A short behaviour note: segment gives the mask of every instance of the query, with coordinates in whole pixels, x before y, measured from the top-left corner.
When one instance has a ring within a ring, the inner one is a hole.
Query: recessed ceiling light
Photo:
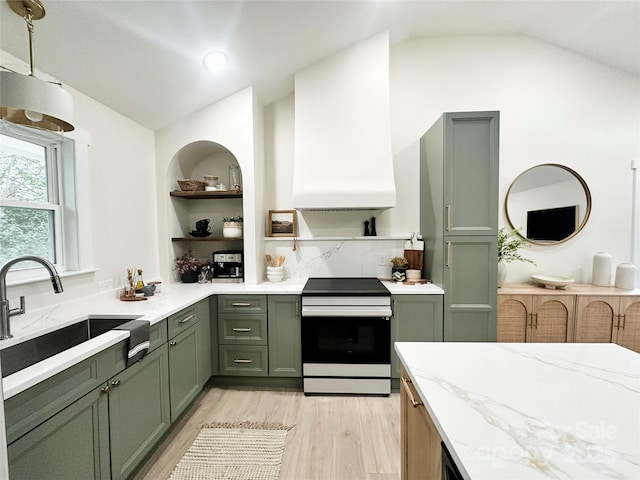
[[[218,51],[213,51],[206,54],[203,59],[203,64],[206,69],[216,72],[219,71],[225,67],[228,61],[228,57],[224,52]]]

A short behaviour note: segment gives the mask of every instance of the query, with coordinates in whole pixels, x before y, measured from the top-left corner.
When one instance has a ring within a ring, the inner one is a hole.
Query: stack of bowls
[[[284,278],[284,266],[267,266],[267,278],[269,282],[281,282]]]

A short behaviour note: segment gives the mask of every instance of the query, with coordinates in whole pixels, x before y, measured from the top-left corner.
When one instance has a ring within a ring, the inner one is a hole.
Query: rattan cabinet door
[[[614,339],[615,343],[640,353],[640,297],[622,296],[620,299],[620,314],[618,327],[614,334]]]
[[[611,296],[583,296],[579,295],[577,299],[575,341],[586,343],[609,343],[613,342],[618,322],[619,307],[619,297]]]
[[[527,329],[531,319],[532,303],[532,295],[498,295],[497,322],[497,342],[526,342]]]
[[[528,342],[537,342],[560,343],[573,342],[573,337],[575,298],[573,295],[552,295],[554,296],[535,295],[533,301],[533,316],[529,330]]]

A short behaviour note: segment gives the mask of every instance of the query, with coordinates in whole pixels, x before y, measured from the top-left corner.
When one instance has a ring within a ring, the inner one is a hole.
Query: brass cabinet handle
[[[446,267],[451,267],[452,261],[452,250],[451,243],[452,242],[448,241],[446,243],[447,252]]]
[[[532,322],[532,325],[534,328],[538,328],[538,315],[537,313],[533,313],[532,316],[532,321],[533,323],[533,317],[535,317],[535,326]]]
[[[107,385],[105,386],[101,389],[102,394],[103,393],[104,394],[108,393],[111,388],[109,385]]]
[[[177,342],[176,341],[173,341],[169,342],[169,345],[172,346],[176,346],[177,344]]]
[[[191,320],[197,316],[194,314],[192,314],[188,316],[179,321],[178,323],[181,324],[185,323]]]
[[[528,320],[527,324],[531,327],[533,327],[533,315],[531,312],[527,314],[528,318]]]
[[[413,382],[411,382],[411,380],[402,376],[401,379],[404,388],[406,392],[413,407],[416,408],[420,406],[424,405],[422,401],[419,400],[415,400],[415,399],[411,390],[408,384]]]
[[[619,313],[618,317],[618,321],[619,329],[623,329],[625,328],[626,318],[626,314],[625,314],[620,315]]]
[[[446,231],[450,231],[451,229],[451,205],[446,205]]]
[[[253,360],[249,359],[234,359],[234,363],[241,364],[249,364],[253,362]]]
[[[232,331],[237,332],[251,332],[252,330],[252,328],[236,327],[232,329]]]
[[[233,305],[231,306],[236,307],[248,307],[252,305],[250,302],[235,302],[231,304]]]
[[[115,380],[111,382],[111,386],[114,387],[116,387],[120,385],[120,380]]]

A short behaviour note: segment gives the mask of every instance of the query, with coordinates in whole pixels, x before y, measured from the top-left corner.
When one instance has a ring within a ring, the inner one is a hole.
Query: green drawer
[[[218,313],[238,313],[242,312],[259,313],[267,314],[267,299],[266,295],[220,295],[218,298]]]
[[[170,339],[194,324],[198,321],[196,305],[192,305],[168,317],[167,327],[168,329],[168,338]]]
[[[268,346],[239,345],[219,345],[220,369],[220,375],[237,376],[268,376]]]
[[[218,319],[218,332],[220,344],[242,344],[267,345],[267,314],[221,314]]]

